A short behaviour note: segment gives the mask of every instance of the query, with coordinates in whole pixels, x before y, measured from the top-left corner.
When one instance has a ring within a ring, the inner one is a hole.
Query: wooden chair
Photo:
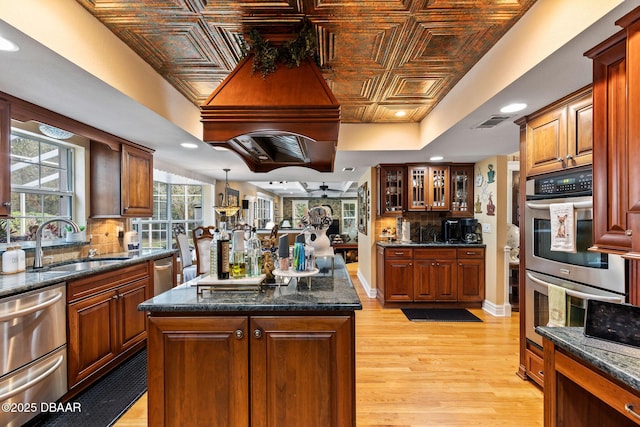
[[[174,231],[177,246],[179,250],[182,267],[181,282],[183,283],[196,277],[197,267],[193,263],[191,252],[189,246],[187,235],[183,232],[178,231]]]
[[[196,268],[197,270],[196,275],[209,274],[210,270],[210,244],[214,237],[215,227],[213,226],[199,226],[192,230],[194,246],[195,246],[196,260]]]

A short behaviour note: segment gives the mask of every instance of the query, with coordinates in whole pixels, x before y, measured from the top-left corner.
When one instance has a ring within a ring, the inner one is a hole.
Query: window
[[[267,223],[273,220],[273,205],[272,200],[258,195],[257,200],[255,206],[255,211],[254,216],[257,221],[258,228],[265,228]]]
[[[12,129],[10,154],[11,182],[11,219],[6,221],[0,235],[0,241],[7,242],[7,233],[10,233],[11,241],[31,240],[38,226],[48,218],[57,217],[72,218],[73,194],[73,148],[49,140],[17,129]],[[62,230],[58,229],[58,224],[54,223],[49,225],[45,231],[45,237],[49,235],[54,238],[63,236]]]
[[[353,240],[357,235],[357,205],[356,200],[341,200],[341,210],[342,214],[341,219],[341,229],[343,234],[348,234]]]
[[[192,239],[192,230],[198,226],[202,225],[202,219],[197,210],[202,204],[203,194],[202,185],[169,184],[154,180],[154,204],[153,215],[151,219],[145,218],[136,219],[132,222],[139,234],[142,248],[172,248],[174,241],[172,230],[177,227],[182,227],[190,240]]]

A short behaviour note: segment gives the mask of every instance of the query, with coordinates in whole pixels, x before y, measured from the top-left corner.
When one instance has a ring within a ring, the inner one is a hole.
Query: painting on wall
[[[367,235],[367,231],[368,209],[369,209],[368,202],[369,193],[368,190],[368,183],[366,182],[358,187],[358,197],[357,201],[358,207],[358,231],[363,234]]]
[[[292,200],[292,214],[293,224],[292,224],[294,228],[303,228],[302,220],[309,210],[308,205],[309,204],[308,200]]]

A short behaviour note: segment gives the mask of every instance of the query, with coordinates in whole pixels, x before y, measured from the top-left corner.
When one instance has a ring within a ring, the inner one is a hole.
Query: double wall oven
[[[592,224],[593,213],[592,202],[592,181],[593,177],[591,168],[583,168],[578,170],[547,175],[526,181],[525,231],[526,241],[525,255],[526,269],[525,320],[527,340],[542,347],[542,339],[535,331],[535,326],[545,326],[549,321],[548,289],[551,284],[565,288],[567,303],[567,318],[568,326],[583,326],[587,300],[591,299],[615,302],[626,302],[628,297],[625,262],[619,255],[615,255],[589,251],[593,241]],[[576,253],[551,251],[551,220],[550,205],[555,203],[573,203],[576,226]]]

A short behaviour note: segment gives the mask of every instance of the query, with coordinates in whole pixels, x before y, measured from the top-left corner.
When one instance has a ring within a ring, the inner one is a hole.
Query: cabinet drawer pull
[[[625,411],[637,419],[640,419],[640,413],[636,412],[633,405],[630,403],[626,403],[625,406]]]
[[[260,329],[256,329],[253,334],[256,339],[261,339],[263,334],[262,335],[262,331]]]
[[[244,333],[242,329],[238,329],[235,331],[235,335],[236,339],[240,340],[243,339],[244,335]]]
[[[544,377],[544,374],[542,370],[540,370],[539,369],[538,374],[540,377]]]
[[[625,231],[625,235],[629,237],[633,236],[632,235],[632,229],[629,229]]]
[[[477,255],[477,254],[476,252],[468,251],[467,250],[466,255]]]
[[[394,254],[398,256],[403,255],[405,255],[405,253],[403,252],[394,252]]]

